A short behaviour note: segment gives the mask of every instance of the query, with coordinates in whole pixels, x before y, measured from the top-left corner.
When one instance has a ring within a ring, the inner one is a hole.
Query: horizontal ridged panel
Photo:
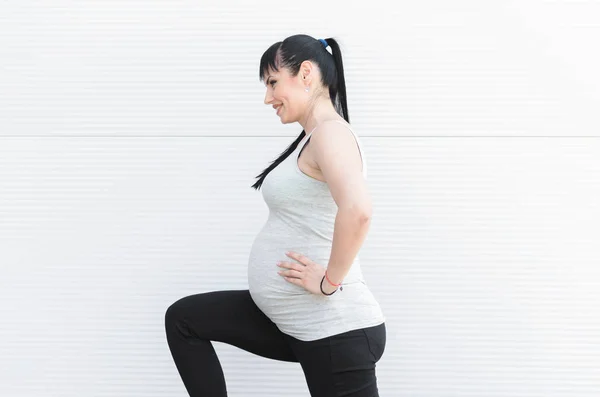
[[[219,136],[282,135],[282,131],[272,108],[263,104],[266,89],[258,80],[259,57],[271,44],[292,34],[308,32],[316,38],[338,36],[343,50],[350,116],[364,136],[432,135],[515,135],[544,136],[598,135],[600,124],[595,112],[600,106],[600,57],[595,49],[600,32],[598,2],[495,2],[453,1],[450,6],[441,0],[397,5],[365,6],[363,2],[303,2],[307,14],[295,3],[209,2],[163,0],[146,3],[128,0],[56,1],[49,3],[23,0],[18,2],[4,2],[0,7],[0,135],[152,135]]]
[[[375,205],[371,229],[360,254],[364,273],[387,317],[389,345],[377,368],[381,395],[440,396],[595,396],[599,390],[600,322],[596,314],[600,305],[599,248],[600,140],[591,138],[362,138],[370,170],[368,182]],[[167,348],[163,330],[163,311],[180,296],[212,290],[246,288],[246,261],[252,240],[268,214],[259,192],[249,189],[254,177],[289,142],[289,138],[135,138],[2,138],[0,149],[0,317],[0,396],[153,396],[186,395]],[[305,396],[309,394],[299,365],[264,359],[216,342],[231,396]]]

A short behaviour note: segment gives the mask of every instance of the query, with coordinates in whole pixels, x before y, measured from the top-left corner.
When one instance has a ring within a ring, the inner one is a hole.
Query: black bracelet
[[[320,286],[321,292],[325,295],[329,296],[334,294],[336,291],[337,293],[337,289],[332,292],[332,293],[328,294],[324,292],[322,285],[324,280],[325,280],[325,276],[324,275],[320,284]]]

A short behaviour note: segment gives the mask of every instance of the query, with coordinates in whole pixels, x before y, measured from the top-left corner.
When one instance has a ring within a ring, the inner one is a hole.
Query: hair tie
[[[323,48],[327,48],[328,46],[328,44],[326,40],[324,39],[319,39],[319,40],[322,44],[325,47]]]

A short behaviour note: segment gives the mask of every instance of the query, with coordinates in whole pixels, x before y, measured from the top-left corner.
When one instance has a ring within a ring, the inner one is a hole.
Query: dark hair
[[[305,34],[298,34],[286,38],[281,42],[277,42],[267,49],[261,57],[259,69],[259,81],[263,82],[269,69],[277,71],[281,68],[286,68],[292,77],[297,76],[302,62],[309,60],[318,65],[321,72],[321,83],[328,89],[332,103],[337,112],[349,123],[349,119],[346,94],[346,89],[341,51],[338,42],[333,38],[326,38],[327,43],[331,49],[331,53],[324,47],[321,41]],[[300,134],[283,153],[257,176],[258,180],[250,187],[259,190],[267,174],[275,168],[294,151],[306,133],[303,129]]]

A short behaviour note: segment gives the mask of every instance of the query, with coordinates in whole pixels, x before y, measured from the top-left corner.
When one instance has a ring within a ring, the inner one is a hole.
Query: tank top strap
[[[303,139],[298,146],[299,147],[296,149],[301,151],[303,147],[304,147],[311,135],[320,125],[316,125],[307,135],[306,133]]]
[[[359,138],[353,129],[349,125],[346,121],[338,120],[330,120],[333,121],[338,122],[342,124],[348,128],[352,133],[354,135],[362,162],[363,169],[363,173],[366,178],[367,175],[367,169],[366,160],[362,149],[362,145]],[[305,145],[312,134],[320,125],[320,124],[312,129],[303,139],[296,150],[299,150],[299,154]]]

